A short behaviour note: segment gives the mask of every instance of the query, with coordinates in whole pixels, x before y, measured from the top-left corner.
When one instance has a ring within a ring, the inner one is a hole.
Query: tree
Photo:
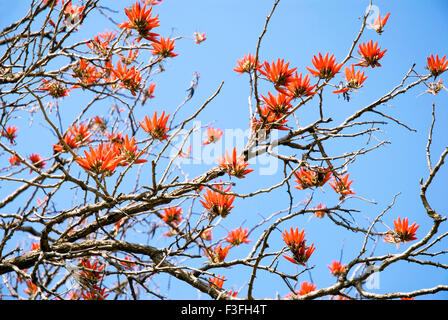
[[[203,297],[215,299],[402,299],[446,296],[448,286],[436,282],[447,268],[446,229],[440,182],[448,147],[440,151],[441,135],[437,120],[439,99],[446,99],[442,80],[448,67],[446,55],[435,52],[409,66],[403,74],[386,60],[395,53],[381,44],[392,27],[394,12],[380,11],[371,1],[356,23],[357,33],[339,31],[340,39],[351,37],[343,55],[326,46],[306,61],[288,59],[269,38],[282,17],[276,14],[283,4],[278,0],[270,4],[263,20],[256,20],[258,35],[253,48],[232,62],[233,85],[240,91],[229,92],[231,100],[219,101],[226,89],[225,81],[205,84],[202,75],[186,59],[181,66],[173,62],[182,58],[185,41],[196,56],[211,40],[209,34],[196,30],[192,36],[174,35],[159,13],[166,1],[133,1],[125,8],[99,0],[72,1],[44,0],[31,2],[21,19],[2,27],[0,65],[1,101],[2,197],[0,201],[0,269],[3,279],[0,293],[4,299],[158,299]],[[434,102],[422,107],[431,118],[422,133],[403,120],[402,96],[416,100],[415,90]],[[425,140],[424,148],[413,149],[426,163],[405,159],[405,148],[382,137],[398,128],[400,137],[413,135]],[[424,176],[411,187],[401,184],[407,171],[388,177],[385,173],[399,155],[401,167],[426,165]],[[377,292],[373,282],[386,278],[396,268],[418,287],[404,291],[395,285]],[[380,80],[385,68],[402,78],[384,93]],[[429,282],[413,281],[416,268],[432,275]],[[413,212],[400,209],[402,193],[413,206]],[[262,58],[265,50],[276,54],[271,58]],[[393,102],[399,106],[399,112],[386,107]],[[179,80],[186,90],[179,93]],[[183,100],[172,108],[179,96]]]

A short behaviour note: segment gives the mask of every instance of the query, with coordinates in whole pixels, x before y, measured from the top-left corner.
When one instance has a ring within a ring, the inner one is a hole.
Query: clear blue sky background
[[[194,71],[200,73],[201,77],[194,97],[183,109],[177,119],[190,114],[216,91],[220,83],[224,81],[222,92],[199,117],[203,124],[210,122],[216,127],[246,129],[248,124],[247,100],[249,93],[248,78],[233,71],[237,60],[249,52],[255,53],[257,41],[274,0],[223,1],[216,0],[185,1],[166,0],[152,10],[160,15],[161,27],[156,31],[163,36],[186,36],[177,42],[175,52],[180,55],[166,63],[166,72],[155,76],[152,80],[157,84],[155,98],[139,111],[141,116],[163,109],[172,112],[183,100]],[[419,180],[428,174],[425,153],[426,140],[431,120],[431,106],[435,102],[437,119],[434,131],[432,154],[435,161],[446,146],[448,130],[448,92],[444,91],[435,97],[428,94],[417,96],[426,89],[421,85],[378,109],[396,118],[418,131],[412,132],[391,122],[375,135],[379,140],[389,140],[391,144],[360,157],[348,169],[354,191],[361,197],[375,201],[375,205],[355,198],[347,201],[345,207],[358,209],[357,222],[364,226],[391,203],[394,195],[400,192],[395,205],[382,220],[392,228],[395,217],[407,217],[421,225],[416,235],[420,239],[430,229],[431,223],[419,200]],[[358,109],[375,100],[396,86],[414,62],[418,72],[425,74],[426,57],[431,54],[448,55],[448,47],[445,36],[448,32],[448,2],[442,0],[420,1],[383,1],[374,2],[383,14],[392,12],[382,36],[371,30],[366,30],[360,41],[378,41],[381,48],[389,50],[381,61],[383,67],[365,70],[368,77],[363,88],[353,95],[350,103],[331,93],[325,95],[325,115],[333,117],[335,125]],[[344,58],[361,25],[360,17],[364,14],[369,1],[310,1],[282,0],[276,10],[261,45],[260,58],[269,62],[280,57],[305,74],[314,54],[330,52],[340,61]],[[315,268],[299,277],[299,282],[313,280],[319,289],[335,282],[326,266],[341,256],[343,264],[356,256],[361,246],[362,237],[353,235],[331,223],[328,218],[319,219],[303,216],[282,224],[271,237],[271,250],[280,250],[283,245],[280,231],[294,227],[305,228],[308,241],[315,244],[316,250],[308,263]],[[225,236],[227,231],[240,225],[249,228],[271,213],[289,207],[289,198],[284,187],[268,195],[261,195],[253,199],[236,199],[232,213],[214,234],[215,240]],[[448,283],[447,270],[423,269],[419,266],[399,262],[381,274],[378,289],[371,289],[376,293],[398,291],[402,292]],[[259,272],[253,295],[258,298],[283,296],[289,292],[280,278]],[[448,170],[444,168],[436,178],[428,193],[433,208],[443,215],[448,211],[445,182]],[[256,171],[237,183],[235,191],[245,193],[282,181],[281,167],[276,175],[262,176]],[[36,122],[31,129],[24,130],[17,147],[25,151],[34,148],[49,157],[53,140],[34,140],[36,130],[47,130]],[[246,282],[252,270],[245,268],[217,270],[228,279],[225,288],[247,291]],[[79,39],[85,39],[114,26],[102,16],[88,19],[79,29]],[[22,3],[15,4],[2,0],[0,4],[1,27],[17,20],[25,11]],[[197,298],[197,293],[176,280],[160,283],[162,291],[169,286],[170,298]],[[321,202],[329,207],[337,204],[338,198],[328,184],[323,190],[316,190],[314,206]],[[365,138],[348,143],[325,146],[332,156],[362,148]],[[305,106],[298,114],[301,124],[306,125],[318,118],[317,102],[313,101]],[[120,23],[126,20],[123,8],[134,1],[104,1],[103,5],[119,10],[117,14],[109,13]],[[399,252],[408,246],[398,248],[379,240],[374,255]],[[291,273],[302,270],[281,257],[278,267],[282,271]],[[213,165],[188,165],[183,168],[193,177]],[[227,259],[244,257],[251,245],[231,250]],[[79,110],[78,99],[65,99],[60,105],[69,110]],[[195,31],[206,33],[207,40],[198,46],[190,39]],[[293,189],[295,204],[305,199],[311,192]],[[273,87],[262,83],[260,93],[266,95]],[[67,125],[78,112],[64,114],[64,120]],[[157,237],[151,244],[162,247],[166,240]],[[254,242],[261,231],[260,227],[250,236]],[[436,246],[431,251],[446,249],[446,242]],[[448,299],[447,292],[433,296],[439,299]],[[362,119],[385,120],[371,114]],[[383,225],[377,225],[379,231],[387,231]],[[440,230],[448,231],[445,223]],[[446,256],[441,262],[448,263]],[[448,80],[445,73],[441,79]],[[81,94],[73,91],[73,96]]]

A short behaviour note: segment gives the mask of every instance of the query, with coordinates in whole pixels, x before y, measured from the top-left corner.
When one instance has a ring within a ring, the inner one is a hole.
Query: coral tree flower
[[[122,144],[116,144],[117,147],[119,151],[116,153],[119,153],[122,161],[121,160],[120,165],[125,166],[130,164],[131,162],[137,164],[144,163],[148,161],[144,159],[139,159],[144,153],[143,151],[139,152],[137,147],[135,144],[135,137],[131,137],[130,141],[127,134],[126,135]]]
[[[347,174],[343,177],[333,177],[333,182],[329,182],[329,183],[335,191],[336,193],[340,194],[340,200],[341,200],[346,196],[350,194],[356,194],[350,188],[351,183],[352,185],[353,179],[352,181],[348,181],[349,174]]]
[[[9,126],[5,128],[7,129],[2,130],[1,135],[3,137],[4,137],[9,140],[11,144],[13,144],[15,143],[14,139],[15,140],[17,136],[16,133],[18,130],[19,129],[15,126]]]
[[[222,130],[218,128],[216,129],[213,127],[208,127],[207,130],[207,140],[202,143],[202,145],[207,145],[213,143],[214,143],[220,139],[223,134],[223,132]]]
[[[81,277],[90,284],[92,285],[96,285],[103,277],[103,275],[101,274],[104,269],[105,265],[104,264],[100,265],[98,264],[98,260],[96,260],[93,264],[90,260],[86,259],[82,259],[79,265],[81,268],[80,277]]]
[[[159,119],[157,116],[157,110],[154,114],[152,119],[149,119],[146,115],[144,121],[144,122],[139,121],[140,126],[144,129],[143,130],[150,134],[153,139],[162,140],[160,141],[164,140],[170,136],[165,133],[170,129],[166,127],[166,126],[169,116],[169,114],[165,116],[165,111],[163,111]]]
[[[51,96],[55,98],[59,98],[68,96],[68,92],[69,94],[71,88],[69,89],[65,87],[57,81],[49,81],[45,79],[42,79],[43,83],[44,83],[42,87],[37,90],[44,91],[48,91]],[[71,87],[76,89],[76,86]]]
[[[116,168],[122,160],[118,151],[118,150],[108,143],[104,145],[100,143],[95,150],[91,145],[88,152],[84,151],[86,157],[80,157],[75,161],[86,170],[91,172],[95,174],[104,174],[105,176],[109,176],[113,174]]]
[[[173,52],[175,48],[174,40],[168,38],[164,39],[166,38],[161,37],[159,42],[158,43],[154,42],[152,44],[153,48],[154,49],[150,52],[161,57],[162,58],[166,58],[178,56],[179,55]]]
[[[408,218],[404,218],[401,220],[399,216],[396,221],[395,219],[394,224],[395,230],[388,233],[388,235],[383,240],[389,243],[401,243],[399,242],[405,243],[417,239],[416,232],[419,227],[420,226],[415,223],[409,226]]]
[[[154,92],[156,85],[155,83],[151,83],[147,88],[143,90],[142,105],[144,105],[145,104],[147,99],[151,99],[155,98],[154,93]]]
[[[251,124],[251,128],[256,131],[264,127],[264,129],[268,132],[275,129],[278,130],[289,130],[284,124],[289,120],[285,119],[283,114],[276,114],[266,105],[260,108],[262,112],[260,118],[262,119],[257,119],[253,118]]]
[[[255,70],[260,70],[261,66],[255,61],[255,57],[249,53],[249,54],[244,56],[241,60],[237,60],[237,65],[233,70],[241,74],[246,73],[250,73]]]
[[[140,91],[140,86],[142,78],[140,72],[141,71],[136,70],[134,65],[132,68],[128,69],[128,67],[126,64],[122,65],[120,61],[118,61],[116,69],[112,69],[113,74],[115,79],[120,79],[120,85],[124,88],[129,89],[131,93],[134,97],[139,89]]]
[[[261,96],[264,101],[266,105],[274,114],[279,115],[283,115],[288,112],[291,107],[292,107],[291,103],[292,97],[290,97],[280,92],[275,96],[268,92],[268,97]]]
[[[38,292],[38,288],[31,280],[27,280],[26,282],[27,288],[24,289],[24,292],[30,296],[30,297],[34,297]]]
[[[219,246],[217,246],[210,250],[204,250],[205,255],[209,258],[212,263],[219,263],[224,261],[228,253],[231,246],[227,246],[223,248],[221,243]]]
[[[230,212],[234,207],[232,206],[235,196],[233,195],[224,194],[230,191],[230,186],[224,190],[222,185],[216,185],[215,188],[223,193],[209,189],[207,189],[205,194],[203,194],[203,200],[199,200],[202,204],[204,208],[208,210],[211,213],[212,217],[219,216],[225,218]]]
[[[152,17],[151,13],[152,7],[146,10],[146,4],[141,8],[140,3],[136,2],[129,11],[126,7],[125,10],[126,14],[129,19],[129,21],[119,25],[118,24],[119,28],[133,29],[139,32],[140,38],[144,38],[150,41],[154,42],[158,42],[157,37],[160,35],[152,32],[151,31],[152,29],[160,26],[158,16]]]
[[[106,288],[101,288],[97,286],[92,286],[92,287],[85,291],[83,290],[81,294],[84,300],[105,300],[106,297],[110,295],[108,294],[106,294]]]
[[[357,70],[355,73],[354,66],[352,64],[350,68],[346,67],[344,71],[345,75],[346,82],[346,86],[339,90],[333,91],[333,93],[341,93],[358,89],[362,87],[362,84],[367,78],[363,71]]]
[[[32,162],[33,166],[40,170],[41,170],[45,167],[46,163],[43,159],[42,160],[39,154],[32,154],[29,156],[29,160]],[[32,173],[32,171],[34,170],[30,169],[30,173]]]
[[[66,145],[70,147],[71,150],[76,149],[79,145],[80,143],[69,133],[64,135],[63,139]],[[53,150],[56,152],[67,152],[69,151],[62,142],[61,144],[54,144],[53,146]]]
[[[68,29],[69,28],[74,27],[78,25],[81,21],[83,17],[82,13],[84,9],[84,6],[80,7],[78,5],[74,6],[71,5],[71,1],[70,1],[65,5],[64,14],[64,23]],[[62,5],[64,8],[64,3]]]
[[[107,30],[97,35],[91,40],[86,44],[92,52],[100,56],[101,57],[107,57],[111,54],[110,51],[110,43],[114,40],[116,36],[116,32],[112,31],[107,31]]]
[[[283,59],[278,58],[276,63],[274,60],[270,65],[267,61],[263,65],[264,69],[260,69],[260,73],[265,76],[266,76],[268,80],[272,82],[276,88],[279,87],[287,87],[290,83],[293,77],[293,73],[298,68],[289,69],[289,62],[285,63]]]
[[[371,27],[379,34],[381,34],[383,33],[383,29],[390,15],[390,13],[387,13],[382,19],[380,13],[378,13],[378,16],[374,22],[375,23],[368,25]]]
[[[20,158],[15,155],[13,155],[8,159],[11,165],[13,166],[17,166],[21,165],[22,162],[21,162]]]
[[[375,66],[382,67],[378,60],[382,59],[387,50],[386,48],[385,50],[381,51],[381,47],[378,47],[378,43],[373,44],[373,40],[368,41],[370,42],[359,44],[359,49],[357,53],[361,55],[363,60],[359,63],[354,65],[364,66],[362,67],[367,67],[371,66],[373,68],[377,67]]]
[[[306,247],[305,233],[303,229],[299,234],[297,227],[295,230],[291,227],[290,234],[286,229],[282,235],[284,241],[291,251],[294,257],[286,256],[288,255],[283,255],[287,260],[295,264],[299,264],[305,266],[310,257],[315,249],[314,244],[308,247]]]
[[[330,265],[328,265],[329,271],[330,269],[331,274],[337,277],[338,277],[345,271],[346,267],[347,266],[342,264],[338,261],[332,261],[332,264]]]
[[[311,187],[322,187],[331,177],[331,171],[327,168],[318,168],[315,170],[308,169],[303,166],[298,172],[294,172],[295,180],[299,185],[294,188],[301,190]]]
[[[316,210],[314,213],[317,218],[322,218],[324,217],[326,213],[327,212],[322,209],[326,209],[326,206],[322,206],[322,202],[321,204],[320,202],[318,206],[313,208],[315,210]]]
[[[82,123],[79,127],[75,124],[70,128],[63,138],[65,142],[71,149],[75,149],[90,142],[90,138],[91,134],[88,130],[87,126]],[[53,144],[53,148],[55,152],[68,152],[65,146],[61,143],[62,144]]]
[[[213,240],[212,231],[212,229],[211,228],[204,230],[201,234],[201,238],[204,240],[209,241]]]
[[[193,37],[194,35],[195,43],[198,44],[199,44],[207,39],[205,36],[205,33],[201,33],[203,34],[196,32],[194,32]]]
[[[164,213],[162,216],[163,221],[164,221],[167,223],[171,223],[175,225],[177,225],[181,222],[182,218],[182,208],[180,207],[174,206],[176,207],[171,207],[164,209]]]
[[[225,168],[230,177],[232,175],[238,178],[245,178],[245,175],[255,170],[245,168],[250,164],[244,161],[244,155],[237,156],[236,148],[234,146],[233,152],[231,157],[226,150],[225,154],[222,159],[218,159],[218,162],[221,167]]]
[[[217,275],[219,276],[214,276],[213,278],[209,278],[209,282],[210,284],[211,285],[218,289],[222,289],[225,280],[225,276],[221,276]]]
[[[339,71],[343,64],[341,63],[339,64],[335,63],[336,59],[333,54],[330,57],[328,52],[324,57],[319,53],[317,58],[314,54],[312,61],[313,65],[318,70],[314,70],[306,66],[307,69],[312,75],[321,79],[328,80],[332,79]]]
[[[78,78],[81,85],[87,85],[95,83],[98,79],[99,79],[100,75],[97,71],[95,66],[89,66],[89,62],[83,59],[81,59],[78,63],[73,69],[74,73],[73,77],[74,77]]]
[[[298,293],[298,295],[302,296],[312,292],[315,291],[316,287],[316,285],[312,283],[308,282],[304,281],[306,282],[302,282],[301,285],[300,289]]]
[[[302,78],[302,73],[298,76],[296,71],[295,74],[290,80],[290,83],[287,85],[286,90],[279,90],[294,99],[305,97],[313,95],[317,93],[312,91],[317,85],[310,86],[310,78],[307,74],[306,76]]]
[[[240,228],[232,230],[228,232],[228,236],[224,239],[229,243],[234,246],[237,246],[243,243],[249,243],[250,241],[248,238],[248,229],[242,229],[242,227],[238,227]]]
[[[434,77],[437,77],[448,69],[448,58],[446,61],[446,56],[442,56],[441,60],[437,54],[435,58],[432,53],[431,56],[427,58],[427,65],[426,67],[431,73]]]
[[[129,65],[136,61],[137,57],[139,53],[139,51],[138,50],[134,51],[130,49],[127,56],[121,54],[117,54],[121,57],[121,61],[123,62],[123,64]]]

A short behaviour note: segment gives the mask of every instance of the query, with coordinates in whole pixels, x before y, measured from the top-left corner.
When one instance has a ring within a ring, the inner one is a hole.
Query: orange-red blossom
[[[307,69],[312,75],[321,79],[328,80],[332,79],[339,71],[343,65],[342,63],[338,64],[336,63],[336,59],[333,54],[330,57],[328,52],[324,57],[320,52],[317,58],[314,54],[312,61],[313,65],[318,70],[314,70],[306,66]]]
[[[151,32],[153,28],[160,26],[158,15],[153,18],[151,14],[152,10],[152,6],[146,11],[146,3],[142,8],[139,2],[136,2],[129,11],[126,7],[125,10],[126,14],[129,19],[129,21],[123,23],[118,25],[119,28],[134,29],[139,33],[140,38],[144,38],[150,41],[154,42],[158,42],[157,37],[160,36],[156,33]]]
[[[245,168],[250,164],[244,161],[244,155],[238,156],[234,146],[233,152],[231,157],[226,150],[224,155],[222,159],[218,159],[219,166],[225,168],[230,177],[230,174],[238,178],[245,178],[245,175],[255,170]]]
[[[333,177],[333,182],[329,182],[329,183],[336,193],[340,194],[340,200],[341,200],[346,196],[351,194],[355,194],[351,188],[350,190],[350,185],[352,184],[353,180],[349,181],[348,182],[349,174],[344,175],[346,176]]]
[[[330,265],[328,265],[329,271],[330,269],[331,274],[337,277],[338,277],[345,271],[346,267],[347,266],[342,264],[338,261],[332,261],[332,264]]]
[[[248,229],[242,229],[242,227],[238,227],[240,228],[232,230],[228,232],[228,236],[224,239],[229,243],[234,246],[237,246],[243,243],[249,243],[250,241],[248,238]]]
[[[399,242],[405,243],[417,239],[416,232],[419,227],[415,222],[409,226],[408,218],[404,218],[401,220],[399,216],[396,221],[394,219],[394,224],[395,230],[393,231],[391,230],[384,239],[385,242],[392,243],[401,243]]]
[[[445,55],[441,58],[437,55],[434,57],[432,53],[431,56],[427,58],[427,68],[431,73],[434,77],[437,77],[448,69],[448,58],[447,60]]]
[[[306,245],[305,234],[304,229],[299,233],[297,227],[295,230],[291,227],[290,234],[286,229],[282,235],[285,243],[286,243],[290,250],[293,255],[292,257],[285,255],[282,256],[289,261],[295,264],[306,265],[306,263],[309,259],[315,249],[314,244],[308,247]]]
[[[139,121],[140,126],[144,129],[143,130],[150,134],[153,139],[162,140],[160,141],[164,140],[170,136],[165,133],[170,129],[166,126],[169,116],[169,114],[165,116],[165,111],[163,111],[159,119],[157,116],[157,112],[158,111],[154,112],[153,118],[151,119],[146,116],[145,117],[144,122]]]
[[[113,174],[116,168],[122,160],[118,150],[108,143],[104,145],[101,142],[95,150],[92,146],[89,147],[89,151],[84,151],[86,157],[80,157],[75,161],[86,170],[91,172],[95,174],[104,174],[105,176],[109,176]]]
[[[376,19],[373,24],[370,24],[370,28],[371,27],[379,34],[383,33],[383,29],[390,15],[390,13],[388,13],[383,17],[382,18],[379,12],[378,15]]]
[[[378,60],[382,59],[385,54],[387,50],[386,49],[382,51],[380,47],[378,47],[378,43],[373,44],[373,40],[368,41],[370,42],[359,44],[359,47],[358,54],[360,54],[362,58],[361,62],[360,63],[354,65],[364,66],[362,67],[367,67],[371,66],[373,68],[378,67],[382,67]]]
[[[327,168],[308,169],[303,166],[298,172],[294,172],[295,180],[299,185],[294,187],[300,190],[305,189],[311,187],[322,187],[331,177],[331,171]]]
[[[204,208],[208,210],[213,216],[217,216],[226,217],[234,207],[232,206],[235,196],[226,194],[226,193],[230,191],[230,187],[223,189],[223,185],[216,185],[215,188],[221,192],[210,190],[212,189],[207,189],[205,194],[203,194],[203,200],[199,200],[202,204]]]

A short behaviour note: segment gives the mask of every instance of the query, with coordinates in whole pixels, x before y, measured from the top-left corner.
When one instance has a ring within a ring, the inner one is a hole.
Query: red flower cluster
[[[268,93],[268,97],[264,97],[262,94],[261,96],[265,103],[268,109],[276,115],[282,116],[283,115],[288,112],[291,107],[292,107],[291,103],[292,97],[290,97],[280,92],[278,93],[276,97],[269,92]]]
[[[249,54],[244,56],[241,60],[237,60],[237,65],[233,70],[241,74],[246,73],[250,73],[255,70],[261,71],[260,70],[261,66],[255,61],[255,57],[253,56],[249,53]]]
[[[145,131],[154,139],[159,140],[164,140],[170,136],[165,133],[170,129],[166,126],[169,116],[169,114],[165,116],[165,111],[163,111],[159,119],[157,116],[157,110],[154,114],[152,119],[150,119],[146,116],[145,115],[144,123],[140,121],[139,122],[140,125],[143,129]]]
[[[250,164],[244,161],[244,155],[237,156],[236,147],[233,148],[232,158],[228,153],[226,149],[225,154],[222,159],[218,159],[219,166],[225,168],[229,176],[234,176],[238,178],[245,178],[245,175],[255,170],[245,168]]]
[[[310,71],[312,75],[321,79],[327,80],[327,81],[331,79],[338,73],[341,68],[343,64],[337,64],[336,59],[333,54],[330,57],[328,52],[324,57],[319,53],[317,58],[314,54],[312,61],[313,65],[318,70],[314,70],[308,67],[306,67],[308,71]]]
[[[68,92],[69,93],[71,89],[76,88],[76,86],[70,87],[72,88],[67,88],[57,81],[49,81],[45,79],[42,79],[43,85],[40,89],[39,87],[38,90],[43,91],[48,91],[51,96],[55,98],[59,98],[68,96]]]
[[[114,172],[116,168],[122,160],[118,151],[118,150],[108,143],[104,145],[101,142],[95,150],[91,145],[89,148],[89,152],[84,151],[86,157],[80,157],[75,161],[84,169],[93,173],[107,176],[111,176]]]
[[[161,57],[161,58],[165,58],[178,56],[179,55],[173,52],[173,51],[175,47],[174,42],[174,40],[167,38],[166,39],[162,37],[161,37],[159,42],[152,42],[153,50],[150,51],[155,55],[157,55]]]
[[[152,18],[152,6],[146,11],[146,4],[141,7],[140,3],[136,2],[129,11],[126,7],[125,10],[126,14],[129,19],[130,20],[119,25],[119,28],[124,29],[135,30],[139,33],[140,39],[143,38],[153,42],[159,42],[157,38],[159,34],[151,32],[153,28],[159,27],[160,23],[158,17],[158,15]]]
[[[445,55],[441,58],[437,55],[434,57],[432,53],[431,56],[427,58],[427,69],[431,72],[432,76],[437,77],[448,69],[448,58],[447,60]]]
[[[311,96],[318,92],[311,91],[318,85],[310,85],[310,77],[307,75],[302,78],[302,73],[298,76],[296,71],[294,77],[291,78],[289,83],[286,87],[286,91],[278,89],[293,99],[301,98]]]
[[[383,33],[383,29],[390,15],[390,13],[387,13],[382,19],[380,13],[378,13],[378,16],[372,25],[371,23],[370,26],[371,27],[379,34]]]
[[[134,97],[137,91],[139,91],[142,78],[140,71],[136,70],[134,66],[128,69],[128,65],[122,65],[120,61],[118,61],[116,69],[112,69],[113,77],[114,80],[120,80],[120,86],[129,90]]]
[[[224,218],[228,215],[233,208],[232,204],[234,200],[235,196],[226,194],[226,193],[230,191],[230,187],[223,189],[223,185],[216,185],[215,188],[220,191],[214,191],[208,188],[203,196],[203,200],[200,201],[204,208],[208,210],[212,217],[220,216]]]
[[[78,5],[74,6],[73,7],[70,0],[65,6],[64,13],[64,24],[65,24],[67,28],[75,27],[79,25],[83,17],[82,13],[84,9],[84,6],[80,7]],[[62,5],[64,8],[64,3]]]
[[[370,42],[359,44],[359,48],[358,52],[362,57],[361,63],[355,64],[360,66],[367,67],[371,66],[373,68],[377,67],[375,66],[381,67],[381,65],[378,61],[383,57],[387,50],[383,50],[382,52],[376,41],[374,45],[372,40],[368,41]]]
[[[223,248],[222,249],[222,244],[219,244],[219,245],[213,248],[208,250],[204,250],[205,255],[207,256],[212,263],[219,263],[224,261],[228,253],[231,246],[227,246]]]
[[[243,243],[249,243],[250,241],[248,238],[248,229],[242,229],[242,227],[238,227],[240,228],[232,230],[228,232],[228,236],[224,239],[228,242],[233,246],[237,246]]]
[[[292,257],[284,255],[282,256],[289,261],[295,264],[306,265],[306,263],[309,259],[315,249],[314,244],[308,247],[306,245],[305,234],[304,229],[299,233],[297,227],[295,230],[291,227],[290,234],[286,229],[283,234],[283,239],[286,244],[289,248],[293,255]]]
[[[97,70],[95,66],[89,66],[89,62],[83,59],[81,59],[78,63],[73,69],[74,73],[73,77],[75,77],[79,79],[79,83],[84,86],[95,83],[99,79],[101,75],[100,74]]]
[[[317,211],[315,211],[315,216],[318,218],[322,218],[324,217],[326,213],[327,212],[322,209],[326,209],[326,206],[322,206],[322,205],[320,202],[318,206],[313,208],[313,209]]]
[[[9,126],[5,129],[1,131],[1,136],[4,137],[9,140],[10,143],[13,144],[15,143],[15,140],[17,136],[16,133],[18,129],[16,126]]]
[[[345,270],[346,269],[346,265],[341,264],[339,261],[333,261],[331,265],[328,265],[328,267],[330,270],[331,274],[337,277],[339,277]]]
[[[297,172],[293,172],[296,178],[295,180],[299,185],[294,188],[301,190],[312,187],[322,187],[331,177],[331,171],[327,168],[318,168],[314,170],[303,167]]]
[[[29,157],[29,159],[32,163],[33,166],[38,169],[41,170],[45,167],[46,163],[43,159],[42,160],[39,154],[31,154]],[[34,170],[30,169],[30,173],[34,172],[32,171]]]
[[[162,217],[163,221],[167,223],[170,223],[174,225],[178,225],[181,222],[182,218],[182,208],[175,206],[177,207],[171,207],[164,209],[164,213]]]
[[[220,129],[216,129],[213,127],[208,127],[207,130],[207,140],[201,144],[203,145],[207,145],[215,142],[219,140],[223,134],[223,131]]]
[[[106,30],[106,31],[95,36],[94,39],[87,43],[87,45],[92,51],[94,53],[100,56],[101,57],[109,57],[111,53],[110,51],[111,47],[110,46],[111,42],[115,39],[116,35],[116,32],[112,31],[110,32]]]
[[[91,134],[88,130],[87,126],[81,123],[79,127],[75,124],[72,126],[64,136],[64,141],[71,149],[75,149],[81,146],[86,145],[90,142],[90,138]],[[53,148],[55,152],[68,152],[65,146],[61,143],[62,144],[53,144]]]
[[[390,231],[384,239],[385,242],[392,243],[406,243],[413,240],[417,240],[416,232],[419,227],[420,226],[415,223],[409,226],[408,218],[404,218],[402,221],[399,216],[396,221],[395,219],[394,224],[395,229],[394,231]]]
[[[358,89],[362,87],[362,83],[367,79],[367,77],[364,73],[359,70],[358,69],[355,73],[354,66],[353,64],[349,69],[348,67],[344,70],[346,82],[345,87],[342,88],[332,92],[335,93],[342,93]]]
[[[298,293],[298,295],[302,296],[312,292],[315,291],[316,287],[317,286],[313,283],[309,282],[304,281],[306,282],[302,282],[301,285],[300,289]]]
[[[290,83],[293,77],[293,73],[298,68],[289,69],[289,62],[285,63],[284,60],[279,58],[276,63],[274,60],[270,65],[268,62],[264,62],[263,67],[259,70],[262,75],[266,76],[268,80],[272,82],[276,88],[281,87],[287,87]]]
[[[333,177],[333,182],[329,182],[329,183],[332,187],[336,193],[340,194],[340,200],[341,200],[346,196],[350,194],[356,194],[350,189],[350,185],[351,185],[353,181],[348,181],[349,174],[344,175],[346,176],[341,177],[341,176],[337,177]]]
[[[205,33],[202,33],[194,32],[193,37],[194,35],[195,43],[198,44],[199,44],[207,39],[205,36]]]

